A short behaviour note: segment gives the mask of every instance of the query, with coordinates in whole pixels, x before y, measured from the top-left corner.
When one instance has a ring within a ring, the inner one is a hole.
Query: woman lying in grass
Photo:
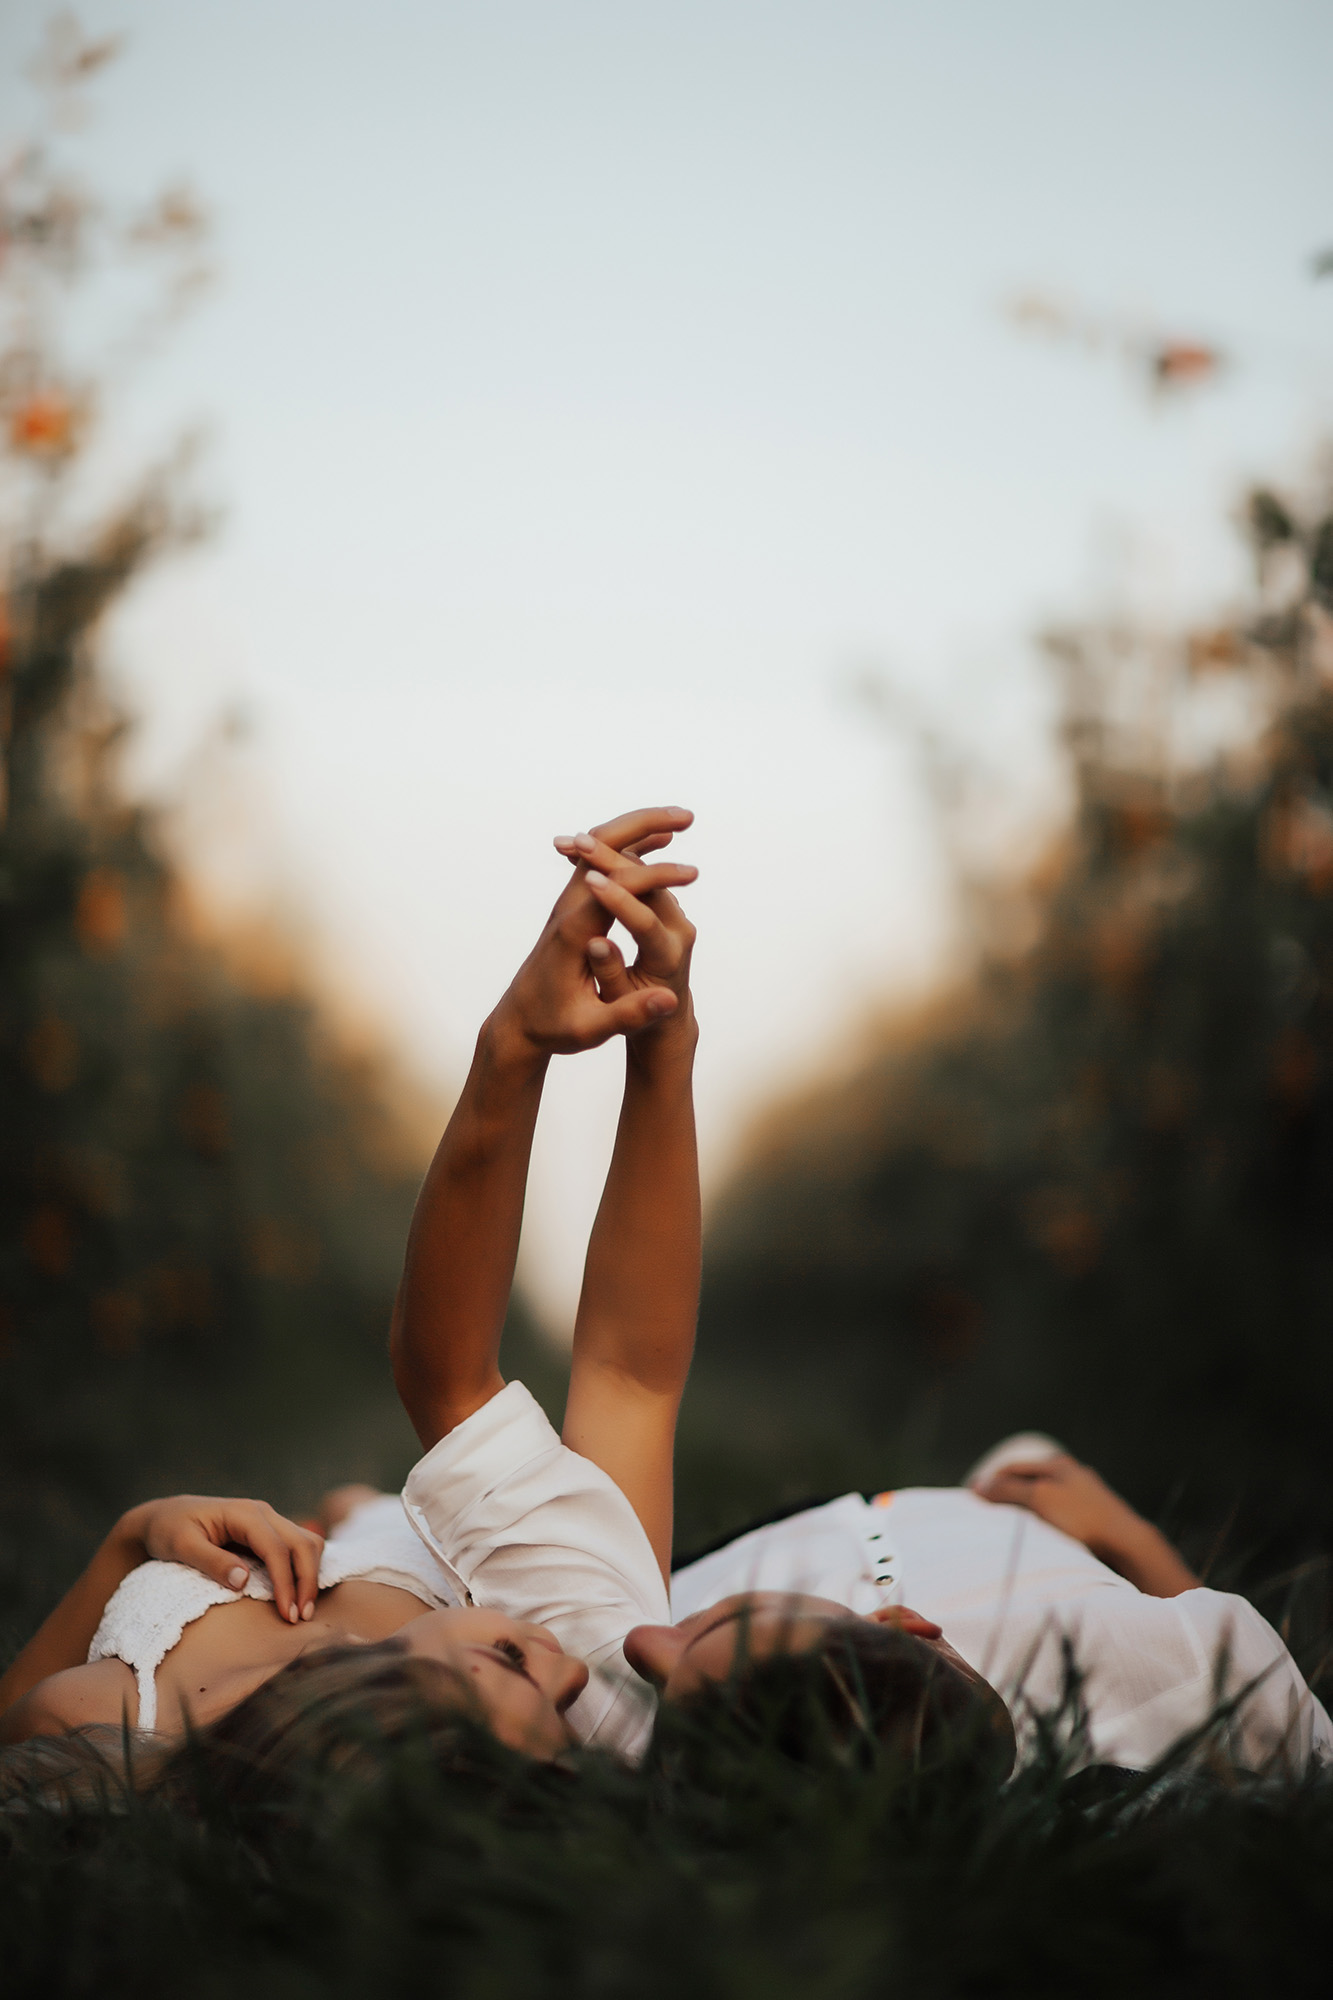
[[[400,1501],[382,1497],[326,1520],[327,1542],[254,1502],[158,1501],[129,1515],[0,1685],[8,1741],[127,1720],[172,1742],[190,1725],[226,1758],[324,1757],[356,1739],[356,1702],[385,1739],[424,1713],[443,1744],[459,1715],[477,1716],[507,1745],[549,1759],[572,1738],[635,1760],[651,1737],[655,1696],[623,1650],[631,1627],[661,1628],[668,1619],[674,1435],[693,1344],[699,1273],[699,1208],[692,1097],[696,1032],[687,978],[694,935],[671,893],[696,871],[643,861],[690,821],[688,813],[644,811],[559,844],[574,871],[536,948],[481,1033],[472,1070],[421,1192],[392,1334],[396,1379],[426,1450]],[[513,1273],[533,1129],[550,1055],[594,1047],[618,1032],[627,1037],[625,1100],[606,1187],[589,1246],[561,1438],[519,1383],[503,1384],[497,1354]],[[821,1623],[811,1686],[837,1727],[911,1739],[976,1715],[997,1724],[1006,1765],[1012,1741],[1002,1704],[930,1623],[893,1604],[860,1621],[833,1603]],[[618,919],[639,946],[631,968],[605,934]],[[773,1620],[755,1619],[756,1655],[776,1643]],[[230,1544],[251,1548],[264,1566],[237,1563]],[[809,1618],[789,1633],[797,1651],[809,1642]],[[744,1642],[745,1618],[728,1620],[730,1638]]]
[[[313,1691],[309,1657],[322,1654],[323,1688],[336,1707],[361,1682],[371,1707],[400,1712],[409,1689],[434,1712],[477,1714],[502,1742],[542,1759],[554,1756],[572,1740],[567,1716],[590,1679],[584,1660],[566,1652],[550,1626],[474,1600],[415,1534],[396,1500],[338,1511],[326,1540],[257,1502],[184,1497],[147,1503],[122,1518],[79,1580],[0,1681],[0,1742],[122,1722],[172,1741],[190,1726],[205,1731],[241,1708],[240,1734],[263,1738],[269,1710],[292,1723],[292,1687]],[[582,1343],[576,1354],[566,1437],[589,1458],[576,1461],[605,1502],[618,1478],[639,1497],[658,1536],[669,1537],[671,1430],[652,1440],[627,1399],[604,1395],[605,1338],[588,1339],[587,1320],[616,1320],[598,1250],[608,1229],[633,1234],[638,1282],[632,1309],[655,1297],[666,1303],[660,1328],[649,1309],[644,1327],[688,1361],[698,1283],[697,1181],[690,1086],[693,1040],[687,985],[691,932],[668,890],[694,879],[694,868],[641,864],[637,855],[665,845],[689,814],[642,813],[622,827],[637,893],[613,892],[617,913],[650,936],[641,966],[627,973],[604,938],[612,920],[580,872],[561,896],[537,945],[481,1033],[472,1074],[422,1195],[427,1212],[442,1198],[452,1224],[415,1243],[405,1287],[412,1322],[502,1318],[512,1276],[532,1128],[550,1056],[598,1046],[617,1033],[649,1040],[657,1023],[680,1013],[680,1032],[656,1053],[633,1043],[621,1127],[590,1260]],[[440,1430],[490,1395],[490,1379],[455,1372]],[[617,966],[613,992],[598,989],[599,947]],[[656,1229],[651,1209],[659,1199],[670,1224]],[[437,1288],[435,1308],[421,1302],[423,1284]],[[483,1199],[453,1198],[470,1184]]]

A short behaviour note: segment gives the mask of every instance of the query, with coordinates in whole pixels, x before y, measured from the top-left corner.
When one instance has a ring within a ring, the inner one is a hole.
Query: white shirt
[[[670,1603],[647,1536],[623,1493],[601,1469],[565,1447],[527,1390],[515,1381],[438,1443],[412,1470],[403,1493],[404,1510],[462,1601],[545,1626],[594,1673],[568,1717],[580,1739],[632,1759],[642,1755],[651,1733],[654,1694],[625,1663],[622,1639],[636,1623],[667,1623],[748,1588],[799,1591],[832,1599],[861,1614],[899,1602],[938,1622],[959,1653],[992,1683],[1011,1707],[1022,1748],[1032,1744],[1034,1714],[1060,1706],[1066,1638],[1082,1671],[1091,1759],[1143,1769],[1206,1719],[1217,1701],[1263,1676],[1239,1714],[1230,1745],[1239,1762],[1256,1767],[1281,1751],[1300,1769],[1313,1751],[1333,1757],[1333,1728],[1272,1627],[1241,1597],[1198,1588],[1167,1600],[1145,1596],[1072,1539],[1021,1509],[986,1502],[966,1489],[909,1489],[867,1502],[856,1493],[757,1530],[676,1573]]]
[[[1064,1639],[1069,1641],[1082,1674],[1091,1760],[1134,1769],[1147,1768],[1185,1733],[1201,1725],[1219,1700],[1260,1679],[1232,1725],[1231,1752],[1240,1763],[1256,1768],[1277,1753],[1301,1769],[1314,1751],[1333,1757],[1333,1726],[1272,1628],[1244,1598],[1199,1587],[1168,1599],[1149,1597],[1105,1566],[1079,1543],[1020,1508],[989,1503],[966,1489],[920,1488],[880,1496],[871,1503],[854,1494],[751,1532],[675,1575],[671,1609],[677,1620],[734,1593],[754,1589],[799,1591],[832,1599],[864,1614],[886,1604],[905,1604],[941,1625],[946,1640],[1002,1694],[1014,1717],[1022,1751],[1033,1743],[1033,1714],[1058,1709],[1064,1681]]]
[[[622,1640],[635,1624],[670,1622],[667,1590],[646,1533],[622,1491],[603,1471],[564,1445],[524,1385],[514,1381],[447,1435],[412,1469],[402,1495],[407,1516],[465,1602],[549,1628],[567,1652],[588,1662],[593,1677],[566,1717],[581,1740],[634,1760],[643,1754],[651,1733],[656,1698],[623,1659]]]

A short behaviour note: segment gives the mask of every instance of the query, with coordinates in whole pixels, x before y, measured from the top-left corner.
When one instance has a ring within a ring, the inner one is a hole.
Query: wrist
[[[1123,1571],[1125,1565],[1134,1563],[1143,1553],[1147,1540],[1155,1532],[1147,1521],[1122,1501],[1112,1516],[1101,1523],[1096,1534],[1088,1537],[1087,1545],[1092,1553],[1109,1566]]]
[[[153,1502],[144,1502],[126,1511],[117,1521],[104,1545],[108,1550],[132,1558],[136,1563],[147,1558],[147,1539],[148,1525]]]
[[[519,1085],[542,1081],[550,1061],[549,1052],[539,1049],[503,999],[483,1023],[478,1036],[474,1064],[490,1080],[498,1080]]]
[[[1092,1546],[1092,1552],[1139,1588],[1152,1595],[1172,1595],[1196,1585],[1198,1581],[1166,1537],[1149,1521],[1127,1509],[1127,1518],[1097,1545]]]
[[[698,1041],[698,1028],[690,997],[687,993],[674,1015],[626,1040],[627,1070],[651,1079],[667,1075],[688,1077],[692,1073]]]

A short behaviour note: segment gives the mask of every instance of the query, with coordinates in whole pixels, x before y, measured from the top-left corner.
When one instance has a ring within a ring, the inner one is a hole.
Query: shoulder
[[[109,1659],[74,1667],[46,1677],[0,1717],[0,1742],[17,1743],[38,1736],[61,1735],[93,1724],[119,1725],[126,1714],[132,1718],[137,1711],[137,1697],[133,1673],[121,1660]]]

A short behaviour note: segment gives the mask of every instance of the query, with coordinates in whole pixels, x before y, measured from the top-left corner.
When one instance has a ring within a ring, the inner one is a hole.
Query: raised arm
[[[605,910],[627,928],[639,948],[635,965],[627,969],[614,945],[598,938],[590,947],[602,995],[613,1004],[644,982],[660,983],[676,993],[678,1004],[672,1015],[627,1039],[624,1100],[607,1182],[590,1239],[575,1334],[563,1442],[606,1470],[632,1502],[667,1578],[671,1565],[674,1429],[693,1350],[700,1278],[700,1209],[692,1082],[697,1031],[688,984],[694,932],[668,889],[654,889],[635,854],[619,852],[636,828],[616,822],[565,846]]]
[[[503,1386],[498,1364],[500,1339],[513,1278],[534,1128],[549,1058],[598,1046],[617,1033],[631,1034],[677,1009],[676,995],[660,983],[641,982],[614,997],[603,996],[593,975],[588,946],[604,939],[612,920],[579,869],[560,896],[533,951],[480,1033],[471,1071],[424,1183],[414,1214],[391,1332],[391,1353],[398,1392],[426,1450],[485,1403]],[[633,815],[644,849],[664,845],[692,816],[666,808]],[[693,880],[694,869],[660,864],[642,871],[642,879],[657,889]]]

